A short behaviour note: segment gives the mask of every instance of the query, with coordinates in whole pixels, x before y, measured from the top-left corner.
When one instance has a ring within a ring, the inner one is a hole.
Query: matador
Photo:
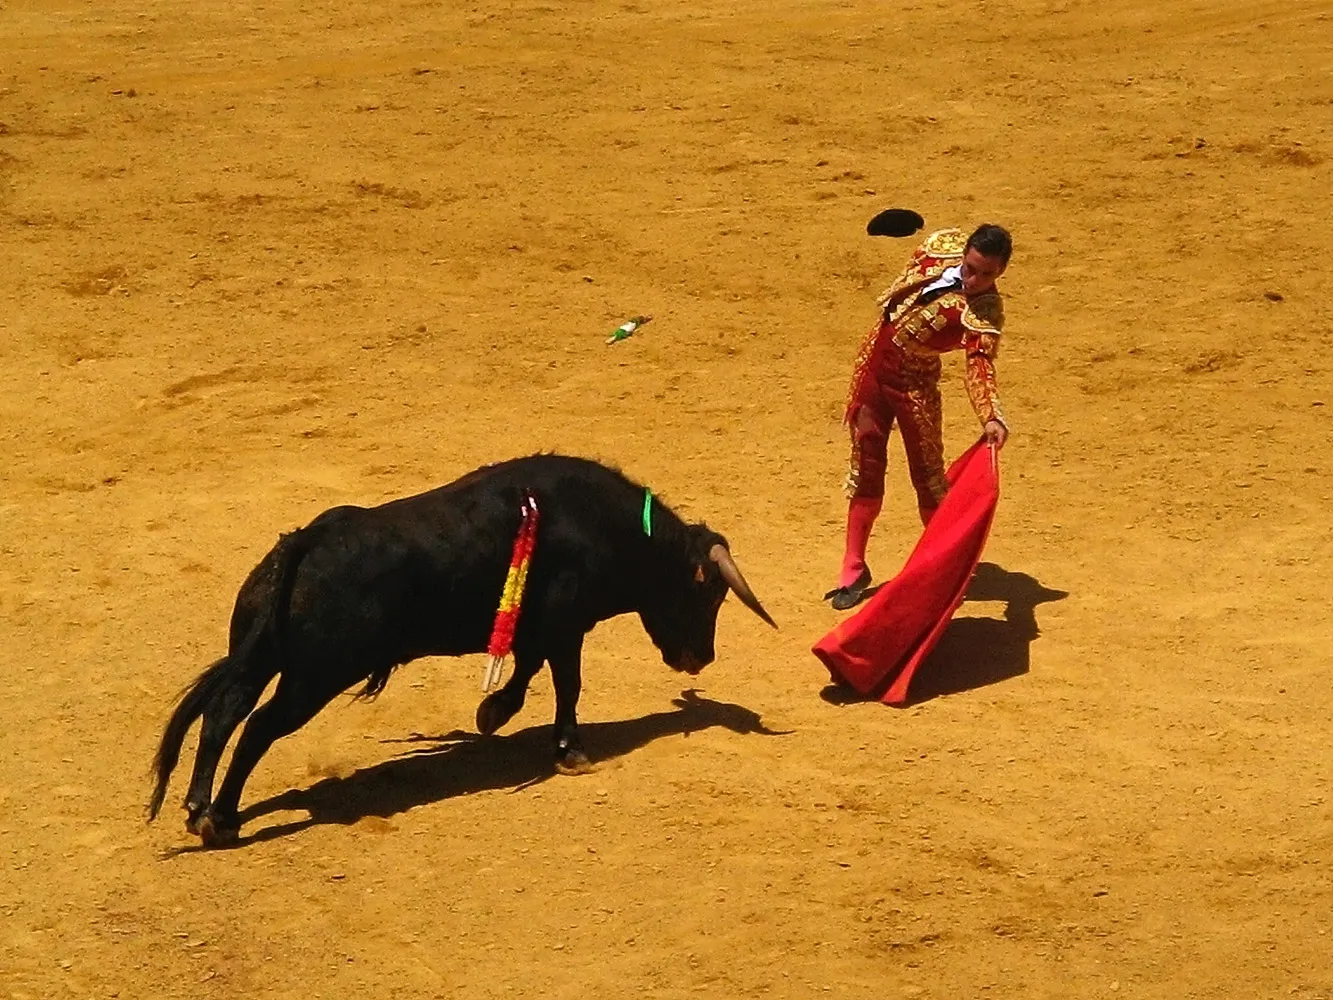
[[[866,597],[873,577],[864,557],[872,526],[883,505],[888,435],[896,422],[901,434],[922,523],[928,522],[947,489],[943,451],[941,398],[938,386],[944,352],[964,350],[966,393],[992,446],[1002,447],[1008,433],[996,386],[995,361],[1004,320],[1001,296],[994,283],[1007,267],[1012,247],[1010,234],[1000,226],[987,224],[967,236],[960,229],[944,229],[927,236],[895,283],[878,299],[883,314],[864,342],[856,360],[845,415],[853,442],[846,488],[849,500],[845,550],[837,588],[824,595],[840,611],[854,606]]]

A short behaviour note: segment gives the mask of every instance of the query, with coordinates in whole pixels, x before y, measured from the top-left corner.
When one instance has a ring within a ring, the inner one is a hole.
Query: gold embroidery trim
[[[963,255],[966,245],[967,237],[960,229],[950,228],[933,232],[924,242],[922,246],[927,254],[937,257],[957,257]]]
[[[980,334],[993,333],[998,334],[1004,327],[1004,315],[1002,298],[997,292],[991,292],[974,298],[967,303],[962,315],[962,322],[965,328],[971,332]]]
[[[998,350],[999,336],[992,331],[970,340],[967,345],[964,371],[967,394],[982,425],[993,419],[1005,424],[1000,403],[993,360]]]

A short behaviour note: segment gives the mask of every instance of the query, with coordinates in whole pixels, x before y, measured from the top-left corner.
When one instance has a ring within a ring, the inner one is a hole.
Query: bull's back
[[[503,544],[504,509],[479,491],[466,489],[433,491],[371,508],[347,508],[319,518],[303,531],[309,544],[294,577],[288,618],[294,650],[303,645],[314,655],[357,658],[368,663],[401,662],[423,655],[457,654],[484,651],[510,557]]]
[[[402,662],[423,655],[454,655],[485,650],[518,530],[522,495],[528,490],[550,501],[540,521],[538,547],[561,561],[568,553],[552,552],[572,520],[597,519],[597,505],[627,483],[619,474],[588,460],[541,454],[476,470],[442,487],[372,507],[337,506],[321,514],[297,533],[299,560],[292,573],[287,604],[285,644],[292,655],[353,659],[367,663]],[[275,590],[279,545],[256,567],[242,589],[233,618],[233,635],[267,600],[282,600]],[[540,591],[547,570],[536,558],[529,585]]]

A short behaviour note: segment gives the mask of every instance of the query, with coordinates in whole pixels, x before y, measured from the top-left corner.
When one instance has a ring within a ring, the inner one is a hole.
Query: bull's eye
[[[702,565],[696,565],[696,569],[694,577],[696,583],[703,584],[705,581],[705,574]]]

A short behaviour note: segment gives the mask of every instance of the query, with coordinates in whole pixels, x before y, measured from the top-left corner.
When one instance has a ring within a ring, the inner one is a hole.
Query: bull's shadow
[[[918,704],[940,696],[976,689],[1026,674],[1030,666],[1030,643],[1041,635],[1034,611],[1039,605],[1068,598],[1068,592],[1046,587],[1029,574],[1006,570],[992,563],[980,562],[967,591],[964,601],[1005,601],[1004,620],[965,617],[952,619],[942,638],[917,670],[910,686],[907,705]],[[828,702],[843,703],[862,700],[856,693],[843,685],[829,685],[821,694]]]
[[[346,778],[329,777],[306,789],[292,789],[244,808],[239,816],[243,825],[280,810],[306,810],[308,819],[267,827],[240,839],[237,846],[278,838],[320,824],[350,824],[367,817],[388,817],[425,804],[480,791],[505,789],[518,790],[543,782],[553,775],[551,724],[531,726],[507,736],[488,736],[457,730],[438,736],[417,735],[389,742],[418,744],[393,758],[358,770]],[[580,734],[593,760],[605,761],[617,758],[664,737],[723,727],[737,734],[786,735],[765,726],[758,714],[742,706],[701,697],[691,688],[672,701],[676,710],[660,712],[625,721],[580,723]]]

